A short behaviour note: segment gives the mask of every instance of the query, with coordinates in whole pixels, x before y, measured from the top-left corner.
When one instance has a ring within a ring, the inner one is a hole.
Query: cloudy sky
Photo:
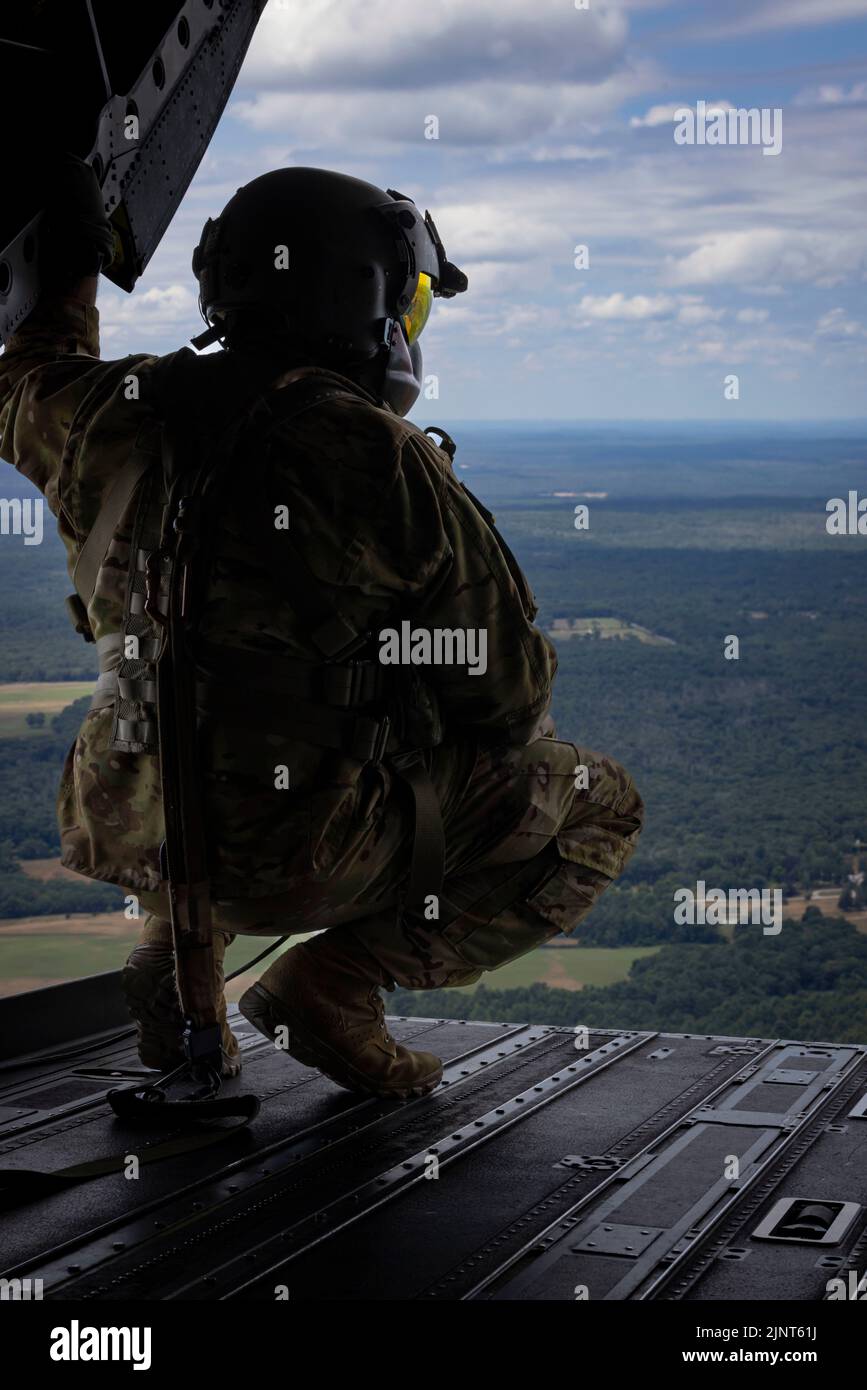
[[[189,258],[205,216],[215,215],[240,184],[274,166],[302,164],[338,169],[405,192],[433,212],[449,254],[469,275],[470,290],[462,299],[438,303],[423,339],[426,370],[439,378],[438,415],[445,419],[834,419],[864,416],[867,373],[867,0],[588,0],[587,10],[562,0],[270,0],[213,143],[163,243],[132,297],[106,286],[101,296],[105,355],[178,347],[200,328]],[[677,145],[673,112],[701,101],[711,106],[782,109],[782,152],[769,157],[757,145]],[[734,372],[740,380],[740,400],[724,399],[724,380]],[[589,267],[575,268],[575,248],[589,247]],[[439,139],[428,139],[432,117],[437,117]]]

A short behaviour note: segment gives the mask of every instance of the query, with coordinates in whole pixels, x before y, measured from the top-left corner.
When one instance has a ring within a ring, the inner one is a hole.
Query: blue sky
[[[101,297],[105,354],[172,350],[200,329],[189,259],[205,217],[216,214],[240,184],[271,168],[297,163],[339,169],[407,193],[434,213],[450,257],[469,273],[470,290],[458,300],[438,303],[422,340],[426,371],[437,376],[440,398],[423,409],[444,419],[834,419],[867,416],[867,0],[590,0],[586,11],[560,0],[270,0],[228,107],[205,160],[162,244],[132,297],[105,285]],[[755,145],[691,147],[675,144],[673,111],[700,102],[782,110],[782,152],[771,158]],[[724,399],[724,379],[735,372],[741,399]],[[574,247],[589,246],[590,268],[575,269]],[[429,116],[439,119],[439,139],[424,138]]]

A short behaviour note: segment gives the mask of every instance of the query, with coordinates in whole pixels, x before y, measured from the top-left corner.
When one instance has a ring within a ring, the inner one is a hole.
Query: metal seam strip
[[[321,1223],[323,1213],[336,1209],[339,1219],[296,1251],[283,1251],[273,1265],[258,1271],[254,1277],[231,1287],[232,1298],[274,1270],[281,1268],[423,1179],[428,1156],[435,1155],[442,1166],[464,1155],[574,1088],[646,1043],[654,1034],[624,1034],[590,1053],[578,1063],[570,1064],[490,1111],[407,1158],[288,1229],[292,1232]],[[276,1239],[287,1239],[286,1232]]]
[[[47,1289],[53,1273],[65,1281],[68,1277],[67,1259],[70,1253],[105,1240],[105,1253],[97,1254],[90,1267],[94,1268],[118,1253],[107,1238],[139,1224],[145,1215],[158,1211],[169,1213],[176,1207],[178,1220],[189,1217],[189,1198],[193,1193],[205,1199],[211,1190],[224,1201],[226,1178],[243,1178],[246,1169],[261,1170],[262,1161],[283,1157],[287,1166],[299,1162],[295,1156],[308,1157],[325,1148],[332,1149],[344,1139],[356,1138],[366,1127],[374,1128],[381,1120],[394,1114],[394,1110],[375,1098],[366,1098],[350,1109],[260,1149],[254,1154],[229,1164],[217,1174],[210,1174],[167,1197],[162,1197],[71,1240],[26,1262],[22,1269],[39,1270]],[[459,1055],[445,1068],[444,1081],[447,1086],[456,1087],[480,1073],[499,1056],[507,1056],[544,1040],[548,1033],[546,1029],[517,1025],[488,1043],[479,1044]],[[269,1095],[279,1094],[298,1085],[313,1083],[317,1078],[316,1072],[304,1071],[294,1078],[293,1086],[270,1091]],[[411,1020],[429,1025],[409,1034],[411,1038],[434,1031],[448,1020]],[[430,1099],[424,1098],[403,1104],[399,1113],[404,1116]],[[381,1111],[366,1126],[358,1121],[378,1107]],[[154,1237],[153,1220],[147,1222],[147,1238]],[[306,1154],[299,1152],[317,1140],[321,1141]],[[86,1272],[86,1261],[82,1261],[82,1272]]]

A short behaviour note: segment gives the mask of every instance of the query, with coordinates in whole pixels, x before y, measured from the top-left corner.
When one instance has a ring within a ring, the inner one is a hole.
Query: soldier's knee
[[[620,801],[615,809],[618,815],[635,821],[634,835],[640,834],[644,822],[645,808],[643,800],[630,774],[629,775],[624,768],[619,769],[626,779],[627,786]]]
[[[587,749],[574,746],[573,750],[577,760],[575,771],[576,799],[594,803],[617,815],[634,818],[640,824],[643,819],[644,808],[642,799],[631,776],[623,766],[614,759]]]
[[[558,833],[558,842],[568,846],[567,860],[603,874],[610,880],[619,877],[634,852],[644,820],[644,805],[632,778],[620,764],[609,757],[578,749],[582,765],[589,776],[574,791],[570,810]]]
[[[173,947],[173,935],[170,921],[150,912],[145,918],[141,931],[140,944],[158,946],[168,948]]]

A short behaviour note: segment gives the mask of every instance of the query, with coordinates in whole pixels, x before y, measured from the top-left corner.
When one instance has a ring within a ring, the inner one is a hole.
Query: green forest
[[[809,908],[802,922],[785,921],[779,938],[767,938],[748,926],[737,930],[733,941],[688,946],[666,945],[657,954],[635,962],[627,980],[602,988],[588,987],[580,991],[557,989],[538,983],[523,989],[498,990],[495,984],[481,985],[472,993],[456,990],[411,991],[398,988],[386,997],[389,1014],[544,1023],[567,1027],[646,1029],[673,1032],[863,1043],[867,1034],[867,937],[842,918],[825,919],[817,909]]]
[[[858,537],[833,544],[825,534],[819,451],[806,462],[790,439],[773,448],[744,443],[742,459],[696,480],[691,496],[677,490],[688,474],[687,445],[677,445],[667,470],[661,446],[652,486],[637,487],[639,449],[623,448],[611,470],[622,492],[591,503],[589,532],[574,530],[572,501],[555,499],[543,489],[599,485],[590,462],[573,454],[566,432],[551,433],[552,456],[529,485],[521,437],[499,458],[488,435],[480,430],[467,479],[489,505],[530,579],[539,604],[538,624],[612,617],[667,640],[663,644],[591,636],[561,640],[554,709],[559,736],[612,755],[630,769],[646,802],[643,839],[623,879],[606,893],[579,931],[582,946],[661,946],[662,950],[633,964],[628,979],[606,987],[498,989],[493,974],[473,994],[451,991],[389,996],[389,1011],[601,1025],[867,1040],[867,939],[842,917],[824,921],[813,908],[804,923],[789,921],[779,939],[740,929],[731,943],[714,927],[675,925],[673,891],[701,879],[714,888],[782,886],[787,896],[842,882],[854,840],[867,837],[867,545]],[[87,704],[81,700],[43,727],[0,741],[0,917],[117,909],[122,894],[108,885],[28,880],[17,861],[59,854],[53,802],[60,768]],[[60,542],[48,536],[38,553],[0,544],[0,582],[7,597],[0,619],[0,682],[89,678],[95,675],[94,653],[68,627],[62,606],[68,583]],[[828,450],[835,477],[857,463],[857,442],[841,438]],[[810,495],[785,498],[786,469]],[[738,637],[738,660],[725,660],[724,641]],[[725,476],[738,491],[709,495]]]

